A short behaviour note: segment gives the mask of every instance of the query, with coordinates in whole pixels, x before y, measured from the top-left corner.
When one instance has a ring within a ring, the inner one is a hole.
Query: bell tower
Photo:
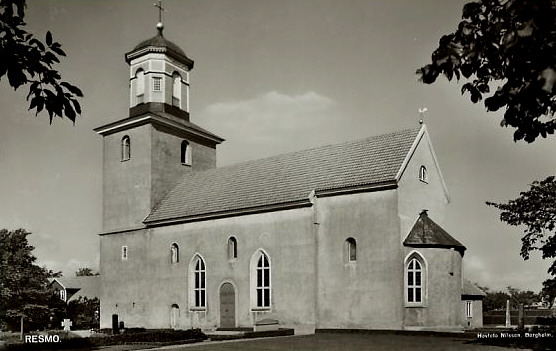
[[[195,63],[187,57],[183,50],[163,36],[164,25],[159,22],[157,26],[158,35],[140,43],[130,52],[126,54],[126,61],[130,66],[130,114],[142,104],[164,104],[189,113],[189,74]]]
[[[159,21],[156,36],[141,42],[125,55],[125,59],[130,67],[129,83],[129,116],[95,129],[103,138],[103,231],[107,233],[140,228],[144,227],[143,221],[165,194],[172,189],[184,174],[216,167],[216,147],[223,139],[191,122],[189,111],[189,76],[194,64],[181,48],[163,36],[164,26]]]

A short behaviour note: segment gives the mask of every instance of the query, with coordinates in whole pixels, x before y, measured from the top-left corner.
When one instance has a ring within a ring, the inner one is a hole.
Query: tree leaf
[[[52,45],[52,35],[50,31],[47,31],[46,36],[46,43],[49,47],[50,46]]]

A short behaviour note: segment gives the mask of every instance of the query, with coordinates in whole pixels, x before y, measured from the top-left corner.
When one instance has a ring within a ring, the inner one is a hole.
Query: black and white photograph
[[[556,340],[556,0],[0,0],[0,350],[322,350],[553,350]]]

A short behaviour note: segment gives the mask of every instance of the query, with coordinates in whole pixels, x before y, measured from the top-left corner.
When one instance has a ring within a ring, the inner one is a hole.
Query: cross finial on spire
[[[166,9],[162,7],[162,0],[159,0],[158,3],[153,4],[153,6],[157,7],[159,10],[159,22],[157,26],[157,27],[162,25],[162,12],[166,10]]]

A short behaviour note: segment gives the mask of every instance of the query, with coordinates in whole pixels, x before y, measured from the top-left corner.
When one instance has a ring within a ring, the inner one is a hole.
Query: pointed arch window
[[[179,261],[179,246],[175,243],[174,242],[171,246],[171,263],[173,264],[177,264]]]
[[[426,297],[426,266],[423,258],[418,254],[415,253],[406,260],[405,269],[405,290],[406,306],[424,306]]]
[[[191,289],[190,298],[190,306],[194,309],[206,309],[206,270],[205,261],[198,254],[192,261],[190,267],[190,285]]]
[[[121,161],[126,161],[130,159],[130,146],[131,148],[130,141],[130,137],[126,135],[126,136],[123,137],[121,143]]]
[[[419,180],[426,183],[428,182],[428,178],[426,166],[422,165],[419,170]]]
[[[136,73],[136,88],[137,104],[140,104],[144,102],[145,84],[145,75],[143,69],[139,69]]]
[[[183,140],[181,146],[181,163],[184,165],[191,165],[191,148],[188,142],[189,141]]]
[[[254,255],[252,262],[251,280],[252,284],[252,304],[255,309],[269,309],[271,305],[271,267],[269,257],[264,252],[260,251]]]
[[[172,103],[173,106],[181,107],[181,87],[182,79],[180,75],[176,72],[174,72],[172,78],[173,82]]]
[[[233,260],[237,258],[237,242],[236,238],[232,236],[228,240],[228,260]]]
[[[350,237],[346,239],[345,244],[345,252],[344,254],[346,263],[347,262],[356,262],[357,258],[357,246],[356,241],[354,238]]]

